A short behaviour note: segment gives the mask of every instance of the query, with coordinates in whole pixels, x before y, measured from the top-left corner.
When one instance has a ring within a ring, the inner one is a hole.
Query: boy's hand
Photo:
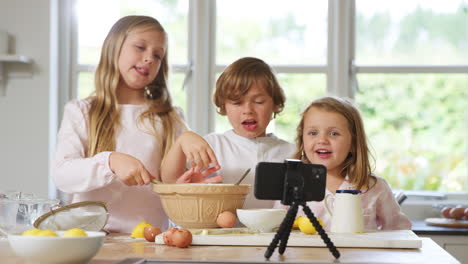
[[[210,168],[210,163],[214,165],[214,167],[219,167],[219,165],[213,150],[207,142],[202,137],[195,133],[190,131],[185,131],[180,137],[180,146],[192,168],[194,167],[198,167],[207,169]]]
[[[177,179],[176,183],[218,183],[222,181],[222,175],[218,175],[207,179],[205,178],[220,169],[219,165],[214,167],[201,171],[200,167],[193,167],[188,170],[182,176]]]
[[[149,173],[141,162],[137,159],[130,155],[124,153],[114,152],[110,154],[109,161],[109,165],[111,169],[118,178],[125,184],[130,186],[137,185],[145,185],[150,183],[152,179],[156,178]]]

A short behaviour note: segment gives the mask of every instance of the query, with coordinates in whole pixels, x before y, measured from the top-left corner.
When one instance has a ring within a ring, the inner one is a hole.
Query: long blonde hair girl
[[[352,138],[351,147],[351,152],[345,160],[342,169],[340,173],[343,178],[347,176],[351,184],[355,185],[356,189],[360,191],[363,187],[370,189],[375,182],[370,180],[373,178],[369,158],[372,157],[367,144],[366,136],[362,119],[358,110],[350,101],[336,97],[322,97],[312,102],[305,110],[302,114],[301,120],[297,128],[296,142],[297,150],[294,156],[294,158],[302,160],[307,163],[311,163],[305,155],[303,138],[304,122],[305,116],[312,107],[331,112],[341,114],[347,121],[349,130]]]
[[[90,98],[89,121],[89,138],[87,156],[91,157],[102,151],[114,151],[116,147],[115,137],[120,127],[120,107],[117,100],[117,89],[119,81],[121,77],[118,65],[118,61],[121,48],[126,37],[130,32],[137,29],[142,30],[156,30],[165,34],[167,39],[167,35],[163,27],[156,19],[146,16],[126,16],[117,21],[111,29],[106,38],[102,47],[100,60],[95,73],[95,94]],[[162,60],[160,69],[156,77],[150,85],[146,88],[152,96],[145,100],[150,107],[139,116],[138,122],[143,124],[144,120],[148,120],[151,125],[152,131],[150,131],[157,139],[160,143],[161,153],[166,154],[175,140],[176,131],[175,130],[176,124],[180,124],[185,128],[183,122],[172,106],[171,98],[167,86],[167,79],[169,68],[167,50]],[[156,124],[160,121],[163,129],[162,137],[158,136],[156,129]]]

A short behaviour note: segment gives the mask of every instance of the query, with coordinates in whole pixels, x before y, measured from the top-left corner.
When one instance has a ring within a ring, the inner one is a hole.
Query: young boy
[[[295,146],[277,137],[271,133],[266,134],[266,129],[271,119],[283,110],[285,99],[284,93],[270,67],[262,60],[250,57],[246,57],[236,61],[226,68],[217,81],[213,100],[219,114],[227,116],[232,128],[222,134],[211,133],[203,138],[192,132],[185,132],[178,139],[162,164],[161,173],[163,182],[201,182],[207,176],[215,172],[219,175],[214,178],[209,178],[204,181],[212,182],[219,181],[222,177],[223,183],[236,183],[247,169],[252,169],[242,183],[254,185],[255,166],[261,161],[274,162],[281,162],[295,154]],[[271,208],[274,202],[266,200],[257,200],[251,192],[247,197],[243,208]],[[193,167],[185,173],[185,163],[187,159]],[[211,162],[214,166],[209,168]]]

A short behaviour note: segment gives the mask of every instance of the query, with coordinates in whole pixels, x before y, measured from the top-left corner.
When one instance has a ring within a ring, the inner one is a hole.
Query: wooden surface
[[[427,218],[425,221],[427,225],[439,226],[457,228],[468,228],[468,220],[459,220],[444,218]]]
[[[128,235],[112,234],[107,237],[103,246],[90,263],[95,264],[126,263],[138,263],[134,260],[124,262],[125,259],[148,259],[158,263],[168,262],[175,263],[193,262],[206,263],[210,262],[253,263],[267,262],[264,258],[266,247],[230,246],[191,246],[187,248],[176,248],[145,241],[144,239],[131,239]],[[397,249],[339,248],[341,255],[339,263],[454,263],[460,263],[429,238],[421,238],[423,246],[419,249]],[[281,256],[275,251],[268,263],[276,263],[280,262],[293,263],[337,263],[326,248],[304,247],[287,247],[285,253]],[[0,257],[1,263],[25,264],[23,260],[13,254],[6,240],[0,240]]]
[[[338,234],[328,233],[329,237],[336,247],[369,248],[419,248],[422,246],[421,239],[410,230],[392,230],[388,231],[376,231],[357,234]],[[196,230],[192,231],[193,237],[192,245],[224,245],[247,246],[268,246],[276,233],[249,233],[247,228],[228,228],[226,229],[216,229]],[[317,247],[325,247],[324,242],[318,234],[312,235],[308,235],[293,229],[288,240],[288,246]],[[156,237],[156,244],[164,244],[162,233]]]

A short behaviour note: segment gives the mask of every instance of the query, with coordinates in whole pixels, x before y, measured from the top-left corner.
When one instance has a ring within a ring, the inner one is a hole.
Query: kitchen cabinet
[[[430,238],[454,257],[462,263],[468,263],[468,228],[455,228],[434,226],[430,226],[426,224],[423,220],[413,221],[413,232],[419,235],[417,236]]]

